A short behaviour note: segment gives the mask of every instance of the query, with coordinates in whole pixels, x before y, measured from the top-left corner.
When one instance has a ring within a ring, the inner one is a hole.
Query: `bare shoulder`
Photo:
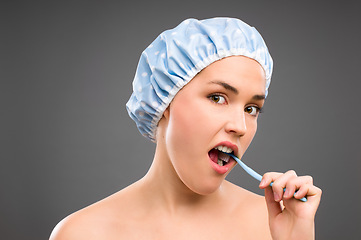
[[[267,215],[267,208],[265,200],[263,196],[259,195],[248,190],[240,187],[232,183],[227,181],[227,188],[230,193],[228,194],[232,195],[232,200],[236,202],[241,206],[248,206],[245,208],[247,208],[253,211],[258,211],[262,212]]]
[[[68,240],[75,239],[79,240],[86,239],[115,239],[115,236],[121,236],[122,231],[125,227],[124,224],[128,221],[125,221],[127,215],[129,216],[128,212],[134,202],[133,203],[130,195],[131,189],[126,188],[102,200],[71,214],[59,222],[53,230],[50,237],[50,240]]]
[[[233,184],[229,182],[229,187],[232,194],[231,201],[235,203],[234,216],[238,219],[234,221],[237,221],[242,229],[244,227],[243,232],[249,235],[248,239],[271,239],[270,231],[269,229],[268,212],[266,203],[264,197],[249,191]]]
[[[56,225],[51,234],[50,239],[51,240],[75,239],[80,239],[80,240],[89,238],[90,237],[88,236],[93,234],[87,230],[91,229],[89,230],[93,229],[91,228],[92,224],[88,224],[90,219],[86,219],[85,214],[81,214],[82,210],[80,210],[79,213],[74,213],[68,216],[62,220]]]

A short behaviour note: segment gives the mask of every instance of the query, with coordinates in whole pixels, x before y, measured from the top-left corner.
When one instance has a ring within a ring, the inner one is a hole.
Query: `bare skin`
[[[161,202],[152,197],[154,193],[149,189],[143,189],[144,185],[141,181],[111,196],[104,200],[71,215],[60,223],[51,239],[220,239],[225,237],[229,239],[270,239],[267,221],[267,211],[263,198],[243,190],[227,182],[222,183],[223,187],[234,194],[231,198],[221,199],[219,203],[212,203],[205,199],[199,199],[197,203],[187,204],[171,209],[165,209]],[[222,204],[229,204],[226,209]],[[245,197],[249,200],[239,200]]]
[[[263,69],[256,61],[243,57],[229,57],[213,63],[201,72],[177,94],[159,122],[157,133],[157,146],[152,165],[148,172],[142,179],[126,188],[102,200],[67,217],[58,224],[51,235],[50,240],[77,239],[231,239],[314,239],[314,218],[321,196],[321,190],[314,186],[311,177],[299,177],[292,171],[285,173],[266,173],[259,187],[265,190],[265,197],[259,196],[241,188],[224,179],[237,163],[230,161],[227,172],[223,174],[217,172],[211,162],[209,152],[221,143],[227,142],[233,149],[235,154],[241,158],[256,134],[258,111],[264,104],[265,80]],[[296,198],[308,197],[307,204],[296,199],[292,196],[298,188]],[[273,181],[273,187],[267,187]],[[282,199],[284,206],[279,203]],[[284,194],[283,187],[287,189]]]

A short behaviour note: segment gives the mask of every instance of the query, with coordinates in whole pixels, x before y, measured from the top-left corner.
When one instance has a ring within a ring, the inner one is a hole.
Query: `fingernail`
[[[265,182],[265,181],[266,180],[262,179],[259,186],[264,186]]]
[[[275,192],[274,193],[274,200],[278,202],[280,199],[279,195]]]
[[[290,191],[286,188],[284,195],[285,197],[289,197]]]

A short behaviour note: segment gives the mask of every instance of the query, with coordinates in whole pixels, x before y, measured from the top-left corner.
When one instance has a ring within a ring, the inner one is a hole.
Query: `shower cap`
[[[273,62],[265,43],[261,36],[255,28],[250,26],[239,19],[223,17],[202,20],[192,19],[186,19],[174,28],[162,32],[142,53],[137,68],[133,83],[133,92],[129,100],[126,105],[130,117],[135,121],[138,128],[142,135],[155,142],[156,131],[159,120],[162,118],[163,113],[177,93],[183,87],[198,73],[203,69],[212,63],[223,58],[231,56],[245,56],[255,60],[261,65],[265,72],[266,78],[266,97],[272,74]]]

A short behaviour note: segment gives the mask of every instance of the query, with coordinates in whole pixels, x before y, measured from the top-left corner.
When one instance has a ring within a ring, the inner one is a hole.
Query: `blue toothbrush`
[[[257,180],[260,181],[262,180],[262,176],[249,167],[245,164],[238,158],[232,154],[230,153],[225,153],[227,154],[233,158],[248,174]],[[305,202],[308,200],[304,197],[298,200]],[[271,186],[273,185],[273,181],[270,185]],[[287,190],[284,187],[283,191]]]

